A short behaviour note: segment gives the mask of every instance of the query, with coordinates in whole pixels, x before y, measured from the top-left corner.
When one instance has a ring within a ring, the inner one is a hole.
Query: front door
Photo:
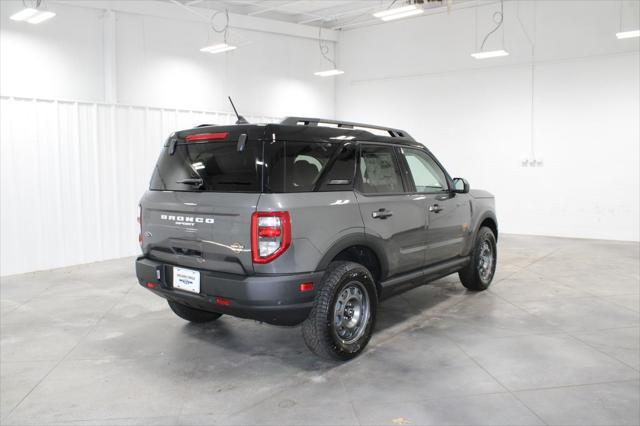
[[[462,253],[464,242],[464,236],[470,224],[471,214],[468,198],[463,194],[456,194],[451,191],[444,171],[428,153],[420,149],[408,148],[400,148],[399,153],[407,172],[409,184],[413,186],[412,190],[424,196],[424,212],[427,224],[427,235],[424,261],[426,266],[457,257]]]

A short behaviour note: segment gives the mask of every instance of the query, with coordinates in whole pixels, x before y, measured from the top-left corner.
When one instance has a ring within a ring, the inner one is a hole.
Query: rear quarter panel
[[[348,235],[359,234],[364,235],[364,227],[355,195],[352,191],[334,192],[262,194],[258,204],[258,211],[288,211],[291,218],[292,243],[290,248],[282,255],[272,262],[262,265],[254,265],[255,273],[294,273],[315,271],[324,255],[338,241]]]

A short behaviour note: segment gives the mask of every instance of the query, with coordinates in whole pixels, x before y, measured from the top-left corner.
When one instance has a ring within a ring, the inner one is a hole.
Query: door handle
[[[434,213],[438,213],[443,210],[438,204],[434,204],[429,207],[429,211]]]
[[[386,211],[386,209],[382,208],[380,209],[372,212],[372,218],[383,219],[385,219],[393,215],[391,211]]]

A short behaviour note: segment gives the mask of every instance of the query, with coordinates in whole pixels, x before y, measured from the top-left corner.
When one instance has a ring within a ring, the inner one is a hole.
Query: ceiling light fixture
[[[57,15],[56,14],[56,13],[49,11],[42,11],[37,14],[26,20],[27,23],[34,24],[38,24],[50,19]]]
[[[214,54],[230,51],[235,49],[238,47],[225,43],[220,43],[201,48],[200,51],[209,53]]]
[[[345,73],[344,72],[336,67],[336,61],[329,56],[329,47],[326,43],[322,38],[322,29],[325,22],[321,22],[318,31],[318,37],[319,49],[321,54],[324,59],[332,64],[333,68],[326,70],[319,71],[314,73],[314,75],[322,77],[327,77],[340,75]]]
[[[333,76],[337,75],[344,74],[344,71],[335,68],[328,70],[315,72],[314,75],[324,77]]]
[[[385,10],[373,13],[373,16],[382,20],[383,21],[389,21],[404,18],[421,14],[425,11],[421,8],[414,4],[409,4],[409,5]]]
[[[628,31],[620,32],[616,33],[616,37],[619,39],[624,39],[640,37],[640,30],[631,30],[633,31]]]
[[[218,11],[214,12],[210,19],[210,26],[212,30],[216,33],[221,33],[223,36],[223,41],[221,42],[206,46],[200,49],[200,51],[208,53],[215,54],[226,52],[236,49],[238,47],[228,43],[229,23],[229,13],[227,8],[223,11]],[[220,14],[224,14],[225,22],[223,27],[221,28],[216,27],[214,23],[215,18]]]
[[[40,8],[44,0],[33,0],[27,3],[27,1],[23,0],[23,9],[10,16],[10,19],[19,22],[25,21],[31,24],[38,24],[54,17],[56,15],[53,11],[44,10]]]
[[[493,19],[495,23],[495,27],[486,34],[481,44],[479,52],[472,53],[471,56],[476,59],[483,59],[507,56],[510,54],[506,50],[502,49],[490,51],[484,51],[485,44],[490,36],[494,33],[501,27],[503,28],[502,35],[502,44],[504,48],[504,29],[503,25],[504,17],[504,0],[501,0],[500,5],[500,10],[495,12],[493,15]],[[477,17],[476,19],[476,35],[477,33]],[[477,13],[477,5],[476,7],[476,15]],[[476,46],[477,48],[477,41]]]
[[[497,57],[508,56],[509,54],[507,51],[503,50],[496,50],[492,51],[480,52],[473,53],[470,55],[476,59],[484,59]]]
[[[23,21],[34,16],[35,15],[39,12],[37,9],[31,8],[25,8],[20,11],[10,16],[10,19],[16,21]]]

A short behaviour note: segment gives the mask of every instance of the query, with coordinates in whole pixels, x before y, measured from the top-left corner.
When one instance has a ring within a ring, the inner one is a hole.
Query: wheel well
[[[354,245],[343,250],[334,257],[332,261],[337,261],[339,260],[356,262],[366,267],[371,273],[377,286],[380,281],[382,271],[381,270],[381,265],[377,255],[373,250],[368,247],[360,245]]]
[[[493,232],[495,237],[497,241],[498,237],[498,230],[496,222],[492,219],[491,218],[487,218],[481,223],[480,227],[481,227],[485,226],[490,228]]]

